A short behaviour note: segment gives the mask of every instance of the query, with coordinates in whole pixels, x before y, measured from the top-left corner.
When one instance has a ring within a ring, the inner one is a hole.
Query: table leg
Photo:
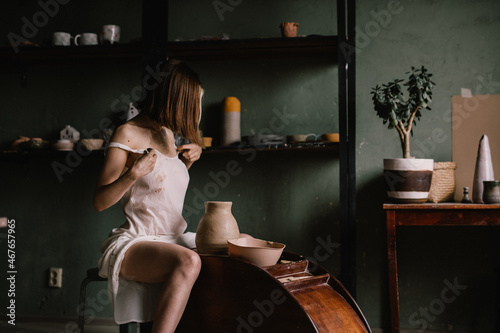
[[[495,333],[500,333],[500,269],[497,269],[496,271],[497,277],[497,281],[496,286],[497,284],[496,302],[496,306]]]
[[[387,245],[388,267],[389,291],[390,315],[390,333],[399,333],[400,331],[399,297],[397,264],[396,241],[396,224],[395,211],[391,210],[386,211],[387,235]]]

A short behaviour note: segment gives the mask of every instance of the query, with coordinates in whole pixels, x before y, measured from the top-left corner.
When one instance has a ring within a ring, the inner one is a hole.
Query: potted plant
[[[426,202],[431,183],[434,161],[430,159],[417,159],[410,156],[410,139],[413,133],[413,128],[422,115],[421,110],[431,110],[429,104],[432,100],[432,89],[435,84],[431,79],[432,76],[423,65],[420,69],[412,67],[407,80],[397,79],[381,86],[377,85],[371,92],[375,110],[378,116],[383,119],[383,123],[388,125],[389,129],[395,128],[401,143],[403,158],[384,159],[384,173],[388,186],[388,197],[396,201],[403,202]],[[406,87],[406,95],[402,87]]]

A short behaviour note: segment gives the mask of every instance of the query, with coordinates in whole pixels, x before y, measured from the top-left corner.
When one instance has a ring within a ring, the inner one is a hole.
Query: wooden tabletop
[[[500,204],[477,204],[475,203],[467,204],[455,202],[447,202],[445,203],[426,203],[404,204],[385,203],[382,208],[387,209],[397,210],[395,209],[500,209]]]

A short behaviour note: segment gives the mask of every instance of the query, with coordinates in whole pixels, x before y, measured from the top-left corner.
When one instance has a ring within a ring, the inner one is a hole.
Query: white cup
[[[74,41],[75,45],[98,45],[97,34],[93,33],[81,33],[83,34],[79,34],[74,37]]]
[[[72,38],[70,34],[65,32],[54,32],[53,35],[52,42],[54,46],[67,46],[71,45],[71,38]]]
[[[120,38],[120,27],[116,25],[104,25],[101,30],[100,37],[102,45],[103,44],[111,44],[119,42]]]

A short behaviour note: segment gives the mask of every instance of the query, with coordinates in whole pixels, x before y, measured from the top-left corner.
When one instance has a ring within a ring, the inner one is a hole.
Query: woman
[[[182,209],[189,178],[187,169],[201,156],[202,142],[199,130],[199,123],[201,116],[201,100],[203,92],[198,76],[183,62],[171,60],[164,64],[161,75],[163,81],[154,90],[150,91],[140,107],[141,111],[139,115],[117,128],[106,151],[105,162],[94,195],[93,203],[96,210],[101,211],[120,201],[127,221],[119,228],[113,229],[109,237],[102,245],[103,254],[99,262],[99,275],[108,278],[108,286],[111,296],[115,320],[119,324],[132,321],[141,322],[154,321],[152,332],[174,332],[184,310],[192,288],[200,272],[201,264],[199,256],[191,248],[195,247],[194,233],[185,233],[186,223],[182,216]],[[174,132],[188,139],[192,142],[177,148],[174,143]]]

